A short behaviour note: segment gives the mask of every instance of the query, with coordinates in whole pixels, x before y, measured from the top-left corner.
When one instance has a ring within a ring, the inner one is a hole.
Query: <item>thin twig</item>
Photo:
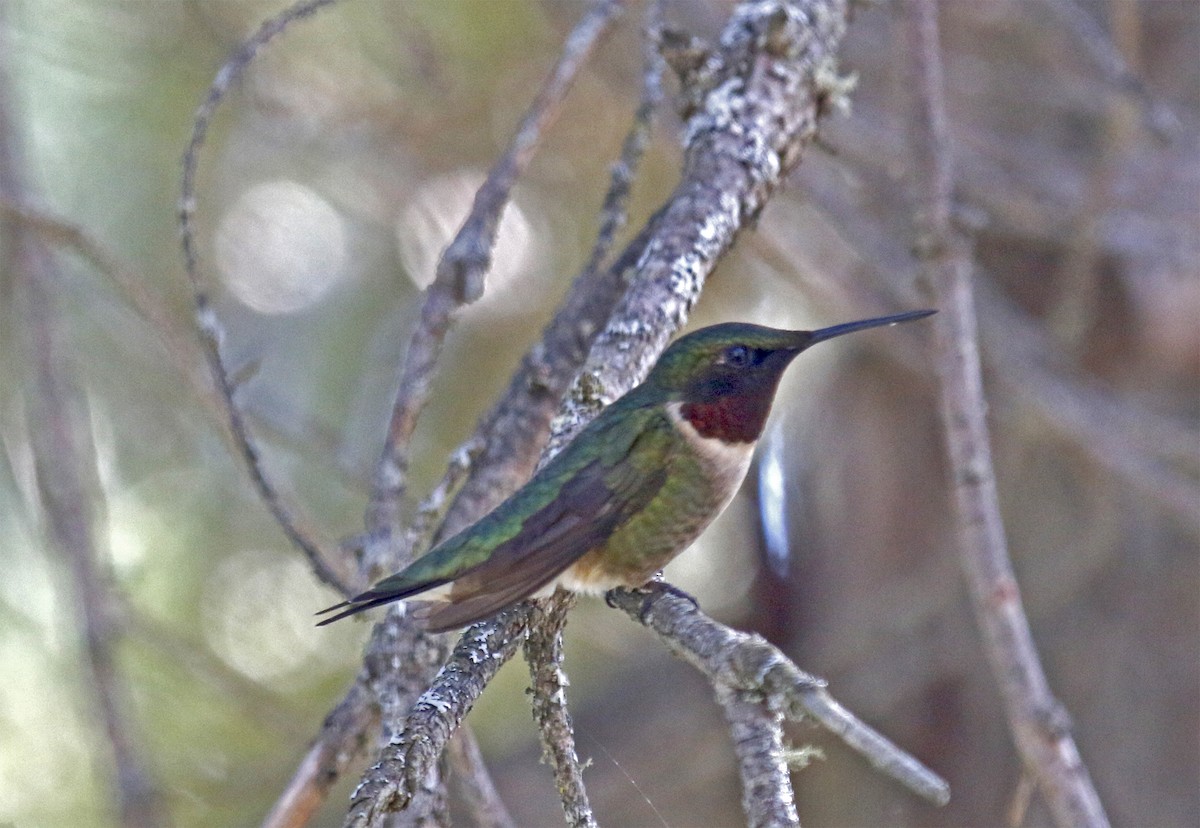
[[[552,767],[567,823],[574,828],[595,828],[597,823],[589,803],[582,776],[582,770],[575,744],[574,727],[566,702],[567,677],[562,669],[563,649],[562,635],[568,613],[575,603],[572,595],[557,601],[547,603],[544,608],[539,604],[524,645],[525,657],[530,670],[532,711],[541,735],[544,759]]]
[[[624,0],[595,0],[568,37],[558,61],[526,113],[506,152],[489,172],[461,229],[442,255],[422,307],[419,321],[407,350],[367,516],[367,531],[399,539],[402,519],[400,507],[406,484],[410,437],[429,394],[435,366],[456,309],[477,299],[482,293],[499,222],[515,182],[527,166],[545,131],[557,116],[575,77],[622,7]]]
[[[461,794],[460,799],[471,815],[476,828],[516,828],[516,824],[495,787],[487,768],[477,741],[469,728],[463,727],[455,733],[447,748],[447,753]]]
[[[196,207],[195,182],[199,154],[218,105],[261,48],[282,32],[292,23],[308,16],[336,0],[302,0],[262,24],[256,32],[239,46],[218,72],[194,118],[192,135],[184,155],[179,214],[181,237],[186,269],[194,298],[196,320],[208,365],[223,401],[229,427],[255,489],[289,540],[306,555],[317,578],[347,596],[350,592],[348,573],[342,571],[341,558],[327,553],[315,539],[315,530],[283,498],[263,466],[259,450],[252,438],[235,399],[235,384],[221,354],[221,346],[224,333],[201,278],[195,237],[194,216]]]
[[[347,767],[366,747],[366,734],[378,721],[378,710],[364,682],[357,679],[342,701],[327,717],[318,736],[305,755],[293,777],[262,823],[263,828],[303,828],[328,796],[329,789],[335,784]]]
[[[1017,749],[1036,780],[1058,826],[1108,826],[1108,820],[1072,737],[1068,716],[1050,690],[1035,647],[1007,550],[990,453],[968,254],[955,233],[950,216],[953,179],[952,151],[946,118],[935,0],[908,0],[906,14],[917,94],[912,143],[923,218],[924,279],[939,313],[936,324],[942,417],[954,485],[962,560],[993,672],[999,685]]]
[[[875,767],[934,804],[943,805],[949,800],[949,788],[941,778],[848,711],[827,692],[824,681],[802,671],[777,648],[759,636],[734,630],[709,618],[685,598],[657,585],[644,590],[614,590],[607,595],[609,603],[657,634],[672,651],[702,672],[714,685],[758,695],[768,711],[775,711],[794,722],[808,716],[837,736]]]
[[[0,195],[0,215],[15,219],[39,234],[45,243],[74,252],[113,284],[128,306],[150,327],[174,365],[174,371],[185,379],[192,393],[218,428],[232,455],[240,454],[240,450],[229,427],[224,398],[218,393],[198,342],[189,327],[178,324],[174,313],[163,298],[146,287],[150,282],[85,228],[48,211],[12,201]],[[335,443],[328,430],[315,423],[284,426],[271,422],[267,416],[252,410],[249,415],[256,425],[274,438],[300,448],[318,451],[322,460],[333,456]],[[355,492],[369,485],[345,465],[333,459],[330,464],[346,486]]]
[[[653,115],[661,101],[662,64],[651,47],[646,59],[641,100],[616,162],[601,210],[601,223],[589,259],[574,280],[567,296],[543,332],[540,340],[527,352],[500,399],[454,456],[466,460],[469,473],[454,497],[438,536],[448,537],[491,509],[527,480],[545,446],[551,419],[560,406],[562,397],[579,370],[599,330],[603,327],[644,249],[647,233],[643,232],[609,267],[602,267],[617,233],[625,222],[631,184],[649,138]],[[462,473],[461,463],[451,467],[438,489],[446,489],[450,475]],[[657,8],[657,1],[649,7],[652,15]]]
[[[980,323],[986,362],[1011,398],[1027,403],[1040,421],[1079,448],[1097,465],[1142,494],[1149,502],[1165,510],[1195,535],[1200,535],[1200,514],[1195,507],[1200,500],[1200,485],[1186,468],[1196,466],[1197,430],[1173,418],[1117,396],[1098,384],[1073,375],[1055,359],[1057,343],[988,281],[981,281],[975,294],[982,312]]]
[[[1048,6],[1058,19],[1082,46],[1087,57],[1098,70],[1105,82],[1121,93],[1136,101],[1142,111],[1145,123],[1159,140],[1169,143],[1179,135],[1181,125],[1178,117],[1169,106],[1152,95],[1142,80],[1130,67],[1119,49],[1100,24],[1078,0],[1045,0]]]
[[[1200,490],[1196,483],[1198,433],[1194,426],[1127,395],[1120,397],[1102,383],[1080,376],[1076,364],[1034,318],[996,287],[993,279],[979,279],[974,286],[984,361],[1012,399],[1028,404],[1035,414],[1093,461],[1139,492],[1150,502],[1169,511],[1183,525],[1200,534],[1200,516],[1195,507]],[[838,299],[847,305],[878,306],[896,302],[916,276],[910,245],[890,222],[911,212],[894,180],[862,158],[855,158],[857,175],[869,178],[861,188],[870,192],[877,206],[874,210],[847,200],[842,188],[809,186],[809,194],[863,253],[864,264],[859,270],[860,278],[839,283],[836,288],[850,295]],[[889,353],[899,357],[908,352],[903,342]]]
[[[545,333],[543,353],[558,370],[549,375],[559,379],[550,390],[555,407],[587,350],[574,341],[575,348],[561,348],[562,333],[579,329],[568,321],[583,314],[572,309],[590,307],[607,315],[624,285],[625,266],[620,261],[603,273],[599,270],[626,215],[626,205],[635,170],[649,136],[651,119],[660,102],[664,63],[658,50],[661,33],[661,3],[657,0],[647,7],[647,22],[643,36],[643,83],[641,101],[623,145],[620,160],[614,165],[611,182],[603,204],[601,226],[590,258],[574,284],[572,295],[588,290],[609,301],[584,303],[570,298]],[[574,598],[563,595],[550,602],[538,602],[545,615],[534,623],[525,645],[525,657],[530,669],[533,712],[542,737],[544,751],[555,772],[556,783],[568,824],[591,827],[597,823],[588,801],[574,740],[574,731],[565,698],[566,676],[562,669],[562,629]],[[602,323],[602,316],[592,313],[587,336],[577,337],[590,346]],[[637,241],[621,258],[631,267],[641,255],[642,247]],[[549,431],[551,407],[542,405],[544,422],[536,422],[538,434]],[[544,439],[524,440],[531,450],[544,448]],[[507,463],[494,463],[492,467],[511,468],[515,458],[510,450]],[[514,383],[509,392],[517,392],[525,386]],[[507,394],[498,409],[502,411],[511,394]],[[573,368],[568,375],[564,362]]]
[[[72,360],[64,354],[63,339],[47,288],[52,265],[47,251],[27,236],[17,245],[15,274],[21,277],[17,303],[27,339],[27,355],[33,376],[29,398],[29,422],[36,424],[29,436],[35,468],[52,541],[62,554],[69,570],[82,640],[85,684],[96,707],[109,746],[121,824],[128,828],[163,824],[164,812],[157,784],[150,773],[128,714],[132,704],[115,660],[118,632],[111,617],[101,556],[94,533],[94,495],[87,480],[95,474],[94,449],[84,426],[86,415],[76,402],[83,397],[71,378],[64,375]]]

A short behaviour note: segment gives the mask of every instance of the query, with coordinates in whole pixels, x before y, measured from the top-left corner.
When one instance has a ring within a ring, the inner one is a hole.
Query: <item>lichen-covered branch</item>
[[[563,654],[562,634],[567,614],[575,603],[574,596],[562,596],[562,600],[536,603],[537,608],[525,645],[525,656],[530,669],[533,715],[541,736],[545,761],[554,769],[555,780],[568,825],[574,828],[595,828],[597,823],[589,803],[582,777],[582,769],[575,746],[574,727],[566,702],[567,676],[562,668]]]
[[[799,826],[789,768],[785,758],[782,739],[782,714],[766,706],[749,691],[735,689],[718,683],[714,691],[730,726],[731,736],[743,781],[742,802],[750,828],[774,828],[778,826]]]
[[[388,813],[404,809],[426,786],[431,772],[437,764],[447,743],[482,691],[500,668],[518,649],[527,621],[528,607],[518,607],[504,613],[488,624],[475,625],[464,634],[428,690],[422,693],[405,717],[385,716],[399,720],[403,725],[388,739],[377,763],[370,768],[353,794],[345,825],[349,828],[380,825]]]

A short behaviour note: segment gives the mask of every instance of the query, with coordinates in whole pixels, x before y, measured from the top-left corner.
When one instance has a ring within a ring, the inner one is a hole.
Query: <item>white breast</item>
[[[719,489],[728,492],[721,505],[722,511],[736,493],[747,472],[756,443],[727,442],[718,438],[703,437],[681,413],[682,403],[672,402],[667,405],[668,414],[710,472]]]

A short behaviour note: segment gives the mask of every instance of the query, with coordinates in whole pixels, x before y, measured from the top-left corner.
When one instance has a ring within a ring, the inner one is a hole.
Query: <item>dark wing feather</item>
[[[657,492],[666,479],[666,467],[659,462],[647,473],[624,473],[596,460],[576,474],[563,486],[560,495],[544,508],[527,519],[520,532],[508,541],[498,546],[485,562],[455,580],[448,604],[431,604],[416,613],[430,631],[442,631],[471,624],[536,593],[586,553],[602,543]]]
[[[437,632],[475,622],[536,592],[590,550],[599,545],[653,497],[666,479],[668,462],[678,435],[661,408],[645,408],[628,396],[610,406],[571,444],[498,509],[396,574],[384,579],[367,591],[317,614],[338,613],[320,622],[326,624],[370,608],[415,595],[452,582],[447,604],[432,604],[417,610],[415,616]]]

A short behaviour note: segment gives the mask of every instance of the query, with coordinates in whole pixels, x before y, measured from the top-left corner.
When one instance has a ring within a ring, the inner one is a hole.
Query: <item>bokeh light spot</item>
[[[346,276],[347,245],[345,225],[341,215],[323,198],[311,189],[293,181],[284,180],[258,184],[246,190],[226,212],[219,225],[215,241],[215,261],[222,280],[237,298],[252,309],[265,314],[293,313],[313,305]]]

